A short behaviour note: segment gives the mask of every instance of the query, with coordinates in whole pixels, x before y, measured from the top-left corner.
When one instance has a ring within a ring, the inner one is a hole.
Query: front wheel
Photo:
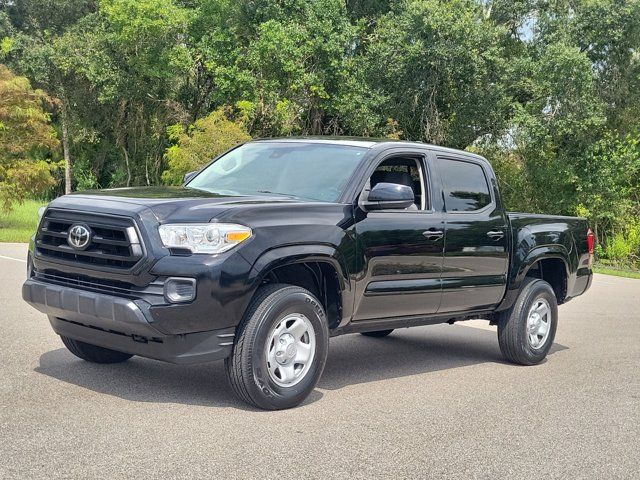
[[[540,363],[547,355],[554,341],[557,325],[558,312],[556,296],[551,286],[544,280],[533,278],[526,278],[522,286],[518,297],[514,306],[502,315],[498,323],[498,337],[500,349],[506,358],[515,363],[525,365],[534,365]]]
[[[273,284],[261,288],[257,293],[238,328],[232,355],[225,360],[227,375],[233,390],[240,399],[259,408],[270,410],[291,408],[301,403],[313,390],[324,368],[327,356],[329,335],[325,312],[319,301],[308,291],[299,287],[280,284]]]

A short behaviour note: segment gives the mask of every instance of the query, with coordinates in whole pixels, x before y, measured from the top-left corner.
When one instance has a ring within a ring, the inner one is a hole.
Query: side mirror
[[[409,186],[399,184],[382,182],[375,185],[371,190],[367,198],[363,203],[363,207],[367,210],[400,209],[405,209],[414,204],[415,200],[413,189]]]
[[[191,180],[193,178],[200,172],[196,171],[191,171],[193,172],[189,172],[184,175],[184,182],[185,184]]]

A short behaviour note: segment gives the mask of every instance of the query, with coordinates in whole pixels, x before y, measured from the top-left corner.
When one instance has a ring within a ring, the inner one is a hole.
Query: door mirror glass
[[[382,182],[376,184],[370,191],[366,201],[362,205],[368,210],[399,209],[404,209],[408,208],[414,204],[414,194],[413,190],[410,186],[399,184]]]
[[[193,172],[189,172],[184,175],[184,181],[185,185],[187,183],[197,175],[198,171],[191,171]]]

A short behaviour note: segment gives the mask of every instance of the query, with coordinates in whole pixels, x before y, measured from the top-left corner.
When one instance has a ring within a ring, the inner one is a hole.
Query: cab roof
[[[416,142],[383,138],[356,137],[340,136],[302,136],[300,137],[290,137],[260,138],[252,140],[251,142],[280,142],[303,143],[317,143],[341,145],[365,148],[370,149],[376,147],[385,145],[399,147],[403,146],[412,147],[420,146],[443,152],[448,152],[475,158],[485,161],[487,160],[479,155],[470,152],[422,142]]]

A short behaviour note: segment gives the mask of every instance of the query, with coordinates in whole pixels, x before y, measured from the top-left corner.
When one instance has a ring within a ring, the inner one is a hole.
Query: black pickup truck
[[[370,337],[384,337],[397,328],[483,318],[497,325],[499,346],[505,357],[516,364],[533,365],[543,361],[552,344],[557,326],[557,306],[585,292],[591,284],[594,238],[585,219],[505,212],[491,164],[478,155],[426,144],[326,137],[259,140],[240,145],[186,178],[184,186],[115,189],[72,194],[54,200],[44,210],[28,254],[28,278],[23,287],[23,299],[46,315],[68,349],[79,358],[96,363],[122,362],[135,355],[182,364],[224,359],[229,381],[238,398],[263,409],[289,408],[302,402],[315,386],[324,368],[330,336],[359,332]]]

